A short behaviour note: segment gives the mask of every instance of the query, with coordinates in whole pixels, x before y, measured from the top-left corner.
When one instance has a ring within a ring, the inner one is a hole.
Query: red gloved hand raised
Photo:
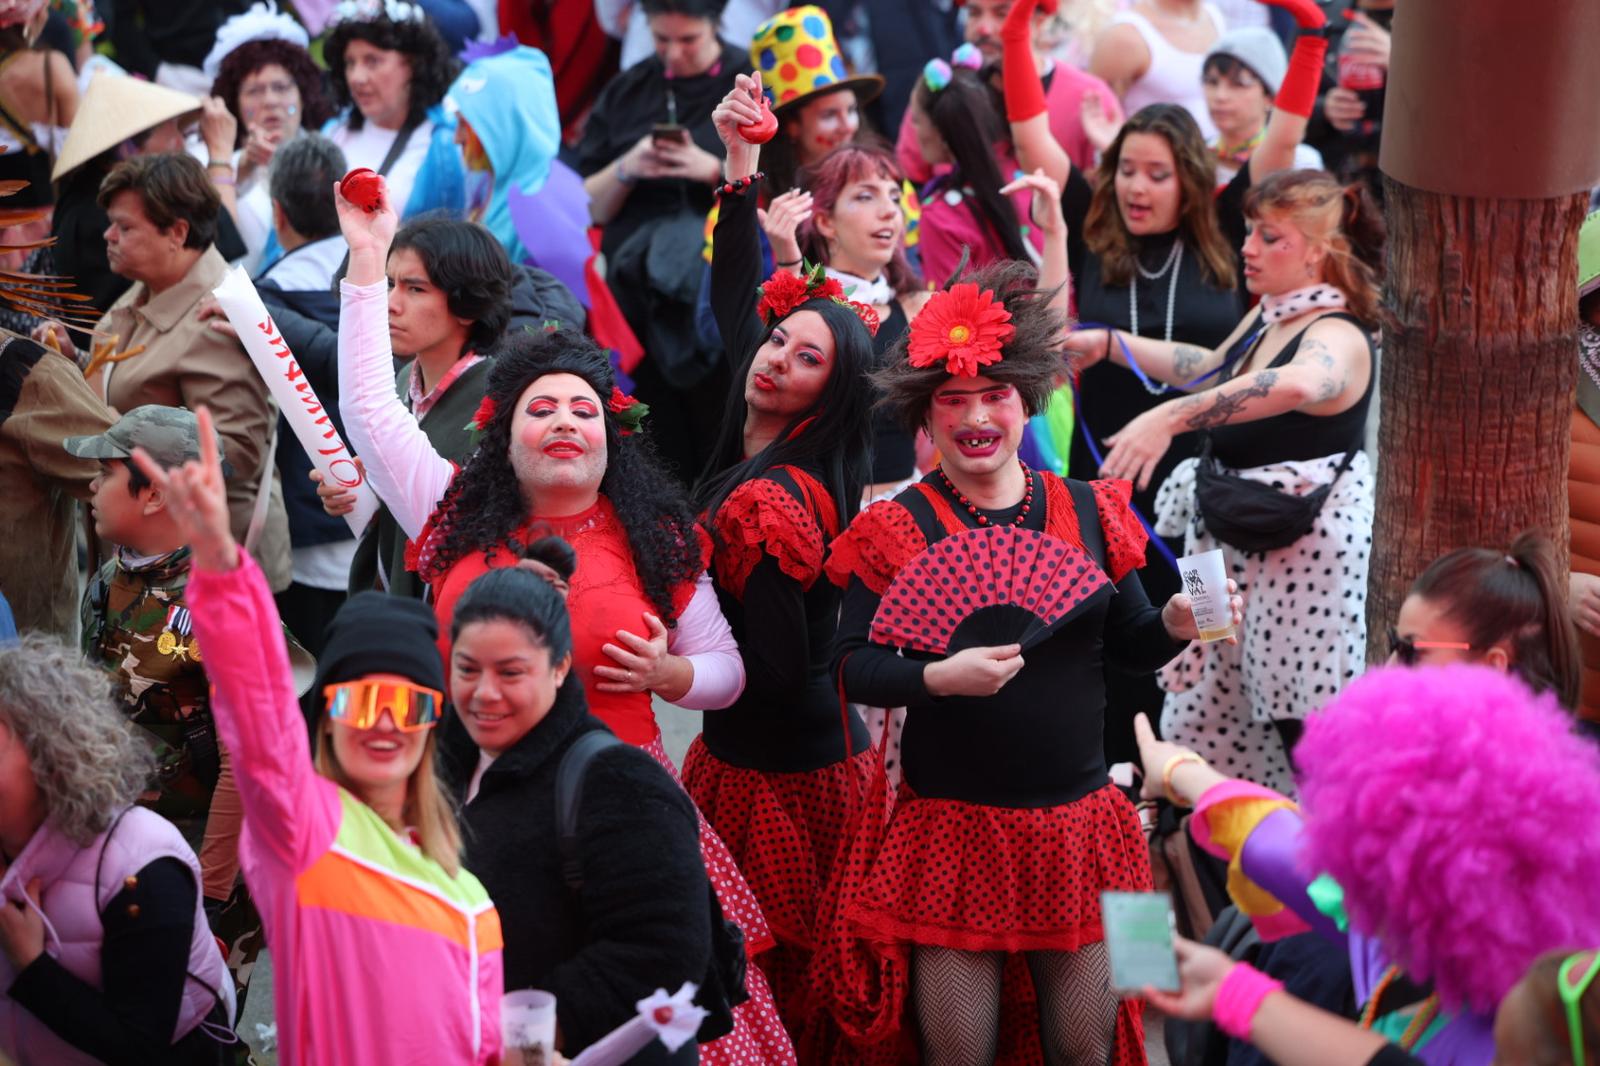
[[[778,130],[778,121],[772,111],[764,93],[759,100],[761,119],[754,123],[737,126],[737,133],[742,140],[752,144],[762,144],[771,140]]]
[[[1002,42],[1002,77],[1007,119],[1011,122],[1021,122],[1046,112],[1047,107],[1042,84],[1032,49],[1032,18],[1036,9],[1048,14],[1055,13],[1058,0],[1014,0],[1003,22],[1000,34]]]
[[[381,176],[369,168],[356,168],[345,175],[340,182],[340,192],[348,201],[370,213],[378,210],[384,191],[384,183]]]
[[[1267,5],[1279,7],[1289,12],[1301,29],[1318,29],[1327,25],[1327,16],[1315,0],[1263,0]]]

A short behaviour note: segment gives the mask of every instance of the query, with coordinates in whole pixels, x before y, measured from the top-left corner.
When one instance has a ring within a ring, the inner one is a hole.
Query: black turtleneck
[[[703,982],[709,962],[710,940],[707,881],[699,849],[697,819],[690,798],[649,754],[624,743],[603,749],[587,767],[577,823],[583,884],[580,892],[570,891],[560,872],[555,787],[560,758],[581,734],[607,727],[588,713],[581,685],[570,675],[547,716],[485,770],[475,797],[461,808],[465,866],[482,881],[499,913],[504,939],[505,988],[540,988],[555,994],[564,1054],[573,1055],[636,1014],[636,1003],[658,988],[677,989],[684,981]],[[440,728],[439,762],[454,797],[462,802],[480,753],[454,712]],[[630,1063],[694,1063],[693,1043],[671,1056],[657,1042]]]

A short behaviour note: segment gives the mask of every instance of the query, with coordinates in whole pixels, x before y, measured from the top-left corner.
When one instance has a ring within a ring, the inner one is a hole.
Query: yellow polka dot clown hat
[[[782,111],[804,103],[822,94],[844,88],[854,89],[860,103],[864,104],[876,98],[883,90],[884,80],[876,74],[850,75],[844,62],[828,16],[821,7],[806,5],[785,10],[758,26],[752,39],[750,53],[752,62],[760,72],[765,93],[774,111]]]

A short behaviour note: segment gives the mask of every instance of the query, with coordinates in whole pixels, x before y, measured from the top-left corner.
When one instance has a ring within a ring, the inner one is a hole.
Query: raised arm
[[[1050,130],[1048,109],[1032,45],[1032,20],[1036,7],[1053,14],[1057,0],[1014,0],[1002,26],[1004,98],[1013,144],[1020,167],[1026,172],[1041,170],[1060,187],[1065,186],[1072,168],[1071,159]]]
[[[1293,166],[1296,147],[1301,143],[1314,110],[1328,44],[1325,34],[1327,18],[1315,0],[1264,0],[1270,4],[1284,8],[1293,15],[1299,28],[1293,51],[1262,140],[1247,163],[1250,183],[1255,184],[1270,174]]]
[[[758,233],[757,187],[747,186],[735,193],[719,197],[718,218],[712,235],[711,304],[730,365],[737,366],[757,342],[762,329],[755,313],[763,266]],[[760,76],[738,75],[734,86],[713,111],[713,123],[726,149],[725,174],[727,182],[739,181],[757,172],[761,147],[746,142],[737,134],[738,127],[759,120]]]
[[[353,451],[362,458],[370,482],[408,538],[419,536],[454,475],[454,466],[437,452],[410,412],[405,409],[394,387],[392,353],[387,318],[386,258],[398,221],[385,187],[378,209],[370,213],[347,199],[334,187],[342,230],[351,249],[348,273],[340,283],[341,309],[339,324],[339,408]]]
[[[1070,320],[1071,296],[1071,276],[1068,259],[1068,232],[1062,209],[1062,195],[1060,185],[1041,169],[1024,174],[1000,190],[1002,194],[1009,195],[1024,188],[1031,189],[1030,220],[1040,230],[1044,240],[1038,276],[1038,288],[1055,291],[1050,305],[1061,314],[1063,324]]]
[[[192,575],[186,591],[195,631],[214,690],[212,707],[221,741],[228,750],[247,822],[256,843],[291,873],[298,873],[330,840],[338,828],[338,805],[333,793],[313,769],[306,730],[281,633],[282,623],[266,581],[256,564],[241,551],[229,530],[225,491],[210,413],[205,407],[198,411],[201,460],[165,471],[139,448],[133,459],[166,499],[168,508],[192,550]]]

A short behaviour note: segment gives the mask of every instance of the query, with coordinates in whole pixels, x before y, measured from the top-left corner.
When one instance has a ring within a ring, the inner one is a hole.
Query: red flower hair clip
[[[628,436],[638,431],[644,418],[649,412],[649,406],[624,393],[614,385],[606,405],[608,411],[617,419],[620,436]]]
[[[861,319],[870,334],[875,336],[880,326],[878,316],[869,305],[847,299],[845,291],[837,279],[827,277],[824,266],[806,264],[798,276],[783,270],[776,271],[758,290],[757,314],[769,328],[806,302],[815,299],[830,299],[853,310]]]
[[[991,290],[981,290],[973,283],[961,283],[932,296],[911,324],[908,343],[909,362],[914,367],[927,367],[943,362],[951,376],[977,377],[980,367],[1002,360],[1002,347],[1015,335],[1015,327],[1010,324],[1011,314]]]
[[[497,409],[496,401],[490,396],[485,395],[475,412],[471,421],[464,428],[468,430],[480,433],[486,430],[496,413]]]

